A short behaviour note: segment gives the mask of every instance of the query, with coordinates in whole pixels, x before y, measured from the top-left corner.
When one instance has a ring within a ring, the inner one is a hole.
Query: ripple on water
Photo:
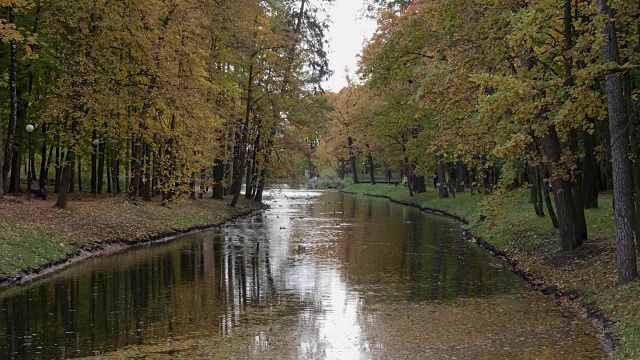
[[[566,313],[549,298],[530,290],[519,278],[495,264],[496,260],[465,240],[457,223],[384,201],[337,193],[286,189],[267,192],[273,206],[268,212],[212,232],[189,236],[169,244],[132,251],[107,258],[91,260],[46,280],[0,294],[0,354],[17,359],[58,358],[85,356],[95,359],[145,358],[232,359],[549,359],[565,358],[598,359],[606,356],[587,321]]]

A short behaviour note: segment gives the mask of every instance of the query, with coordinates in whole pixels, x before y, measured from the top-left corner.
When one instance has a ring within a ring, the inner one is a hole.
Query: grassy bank
[[[636,281],[623,287],[617,286],[613,209],[610,199],[600,198],[600,208],[586,210],[589,238],[582,247],[574,251],[564,252],[560,249],[558,232],[553,228],[548,217],[536,218],[532,205],[528,203],[528,195],[525,189],[499,201],[501,211],[492,223],[481,220],[483,200],[496,201],[496,197],[490,198],[476,194],[458,193],[455,198],[440,199],[434,190],[410,198],[407,188],[384,185],[357,184],[349,186],[344,191],[389,197],[395,200],[415,203],[421,206],[443,210],[469,220],[468,229],[493,245],[508,252],[511,258],[517,261],[521,269],[539,276],[541,281],[557,285],[561,291],[581,294],[585,303],[592,304],[613,321],[611,328],[615,341],[614,357],[620,359],[640,359],[640,282]]]
[[[241,201],[236,210],[230,207],[227,200],[222,201],[206,199],[176,203],[164,208],[157,202],[129,202],[124,197],[96,196],[85,194],[70,194],[69,208],[65,211],[55,208],[55,198],[51,197],[46,201],[37,200],[25,201],[20,198],[5,197],[0,203],[0,279],[25,269],[36,268],[63,259],[83,245],[100,243],[117,240],[134,240],[141,241],[163,234],[222,223],[239,215],[259,207],[254,201]]]

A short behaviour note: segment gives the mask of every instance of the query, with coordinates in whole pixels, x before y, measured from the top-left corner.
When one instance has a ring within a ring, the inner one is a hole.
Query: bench
[[[30,190],[33,195],[34,193],[35,198],[37,199],[41,198],[42,200],[46,200],[47,198],[47,194],[44,188],[33,188],[33,186]]]

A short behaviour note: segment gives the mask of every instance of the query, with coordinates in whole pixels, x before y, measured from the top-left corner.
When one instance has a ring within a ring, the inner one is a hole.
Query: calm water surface
[[[166,245],[145,248],[105,258],[90,260],[41,282],[0,293],[0,359],[55,359],[85,357],[104,359],[500,359],[599,359],[605,357],[593,330],[585,321],[563,312],[552,300],[531,290],[515,275],[496,266],[496,260],[465,240],[457,223],[382,200],[339,193],[284,189],[270,191],[269,211],[218,230],[189,236]]]

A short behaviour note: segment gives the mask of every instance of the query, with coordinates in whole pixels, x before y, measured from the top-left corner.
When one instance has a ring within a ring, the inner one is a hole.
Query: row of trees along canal
[[[196,180],[213,178],[214,197],[233,196],[232,205],[236,206],[244,178],[248,186],[248,196],[260,201],[268,171],[281,169],[306,157],[299,152],[310,148],[313,131],[326,102],[320,95],[320,84],[328,75],[324,35],[327,25],[321,11],[331,0],[311,3],[307,0],[180,0],[170,1],[148,0],[127,1],[77,0],[0,0],[3,69],[2,93],[10,95],[0,97],[4,121],[0,125],[0,174],[0,197],[6,192],[18,194],[26,153],[25,124],[35,124],[32,170],[40,187],[55,185],[58,208],[66,208],[67,193],[82,188],[82,176],[90,173],[91,193],[101,193],[106,185],[107,192],[128,194],[131,199],[161,196],[164,203],[180,196],[195,196]]]
[[[358,182],[356,167],[361,163],[366,167],[397,171],[401,177],[418,173],[430,179],[435,173],[441,198],[465,189],[465,185],[475,190],[497,194],[496,198],[526,183],[531,187],[531,201],[536,215],[545,217],[545,210],[559,231],[562,249],[569,250],[581,246],[588,235],[583,209],[598,207],[598,191],[613,189],[618,263],[618,282],[624,284],[637,277],[634,235],[640,241],[640,164],[638,160],[638,70],[640,66],[640,3],[631,1],[577,0],[525,2],[519,0],[479,1],[436,1],[373,1],[370,14],[378,19],[378,30],[365,45],[359,64],[360,82],[352,81],[348,87],[330,97],[335,106],[328,124],[330,131],[321,138],[316,161],[320,167],[331,167],[343,175],[346,168],[351,167],[354,182]]]

